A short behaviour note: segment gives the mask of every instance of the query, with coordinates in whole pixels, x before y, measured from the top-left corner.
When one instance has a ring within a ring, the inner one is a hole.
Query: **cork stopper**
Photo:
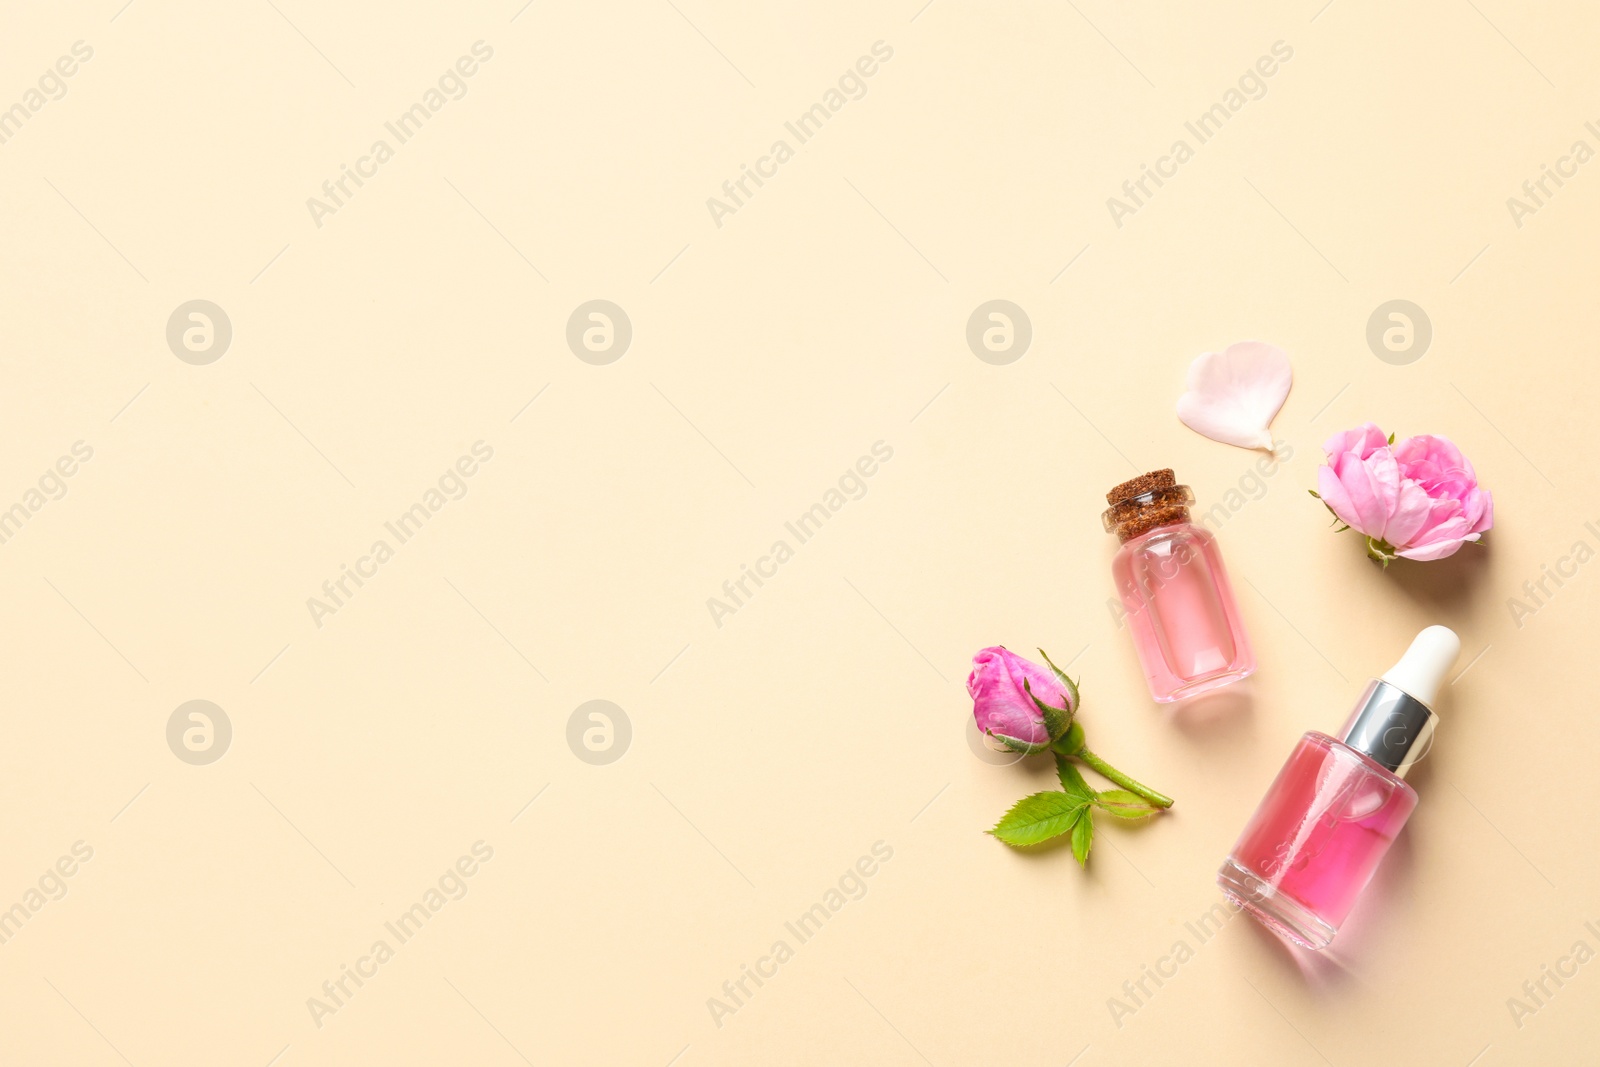
[[[1177,485],[1174,472],[1170,467],[1148,472],[1116,486],[1105,495],[1108,504],[1115,505],[1125,500],[1159,489],[1171,488]]]
[[[1116,486],[1105,495],[1112,506],[1102,516],[1105,529],[1116,534],[1120,541],[1127,541],[1159,526],[1190,521],[1188,506],[1195,501],[1189,486],[1177,484],[1173,470],[1168,467],[1146,473]]]

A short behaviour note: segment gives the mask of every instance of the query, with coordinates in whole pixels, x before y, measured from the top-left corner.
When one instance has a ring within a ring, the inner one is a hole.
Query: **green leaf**
[[[1018,801],[988,833],[1013,846],[1034,845],[1072,830],[1079,817],[1088,809],[1089,799],[1076,797],[1057,791],[1045,791],[1028,796]]]
[[[1117,818],[1132,820],[1141,819],[1156,813],[1161,810],[1133,792],[1121,789],[1100,791],[1095,798],[1095,806]]]
[[[1075,713],[1080,703],[1079,689],[1076,683],[1066,675],[1064,671],[1057,667],[1043,649],[1039,648],[1038,650],[1046,663],[1068,694],[1068,700],[1069,716]]]
[[[1319,500],[1322,499],[1319,493],[1315,490],[1307,490],[1310,495]]]
[[[1068,709],[1055,707],[1044,702],[1032,692],[1030,680],[1024,678],[1023,682],[1025,691],[1042,714],[1048,735],[1053,740],[1061,736],[1066,730],[1071,721],[1072,715]]]
[[[1093,819],[1092,810],[1085,808],[1071,829],[1071,846],[1073,854],[1082,867],[1086,867],[1087,860],[1093,841]]]
[[[1088,785],[1075,765],[1065,756],[1058,753],[1056,757],[1058,776],[1064,792],[1071,797],[1087,802],[1092,802],[1095,798],[1095,793]]]
[[[1391,432],[1392,433],[1388,436],[1387,443],[1392,446],[1394,444],[1396,437],[1395,433]]]

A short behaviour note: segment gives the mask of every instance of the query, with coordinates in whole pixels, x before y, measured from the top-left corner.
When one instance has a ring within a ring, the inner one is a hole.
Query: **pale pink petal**
[[[1338,433],[1328,439],[1322,448],[1330,460],[1341,453],[1353,453],[1360,459],[1364,460],[1377,450],[1387,447],[1387,437],[1375,424],[1368,422],[1356,428]]]
[[[1221,353],[1204,353],[1193,361],[1188,372],[1187,391],[1177,400],[1177,417],[1192,429],[1211,439],[1247,448],[1272,449],[1271,422],[1284,403],[1292,385],[1292,371],[1288,357],[1280,348],[1263,342],[1249,341],[1231,345]]]
[[[1400,485],[1395,506],[1385,525],[1382,539],[1395,546],[1411,544],[1421,532],[1433,524],[1434,509],[1433,502],[1424,488],[1414,481],[1406,479]]]
[[[1418,561],[1427,561],[1440,559],[1453,555],[1466,542],[1479,540],[1479,534],[1473,534],[1463,538],[1441,541],[1426,545],[1396,550],[1399,556]]]
[[[1337,473],[1329,465],[1318,469],[1318,495],[1340,521],[1353,528],[1359,519],[1353,501]]]
[[[1398,499],[1400,479],[1392,458],[1381,451],[1362,461],[1349,452],[1332,460],[1331,465],[1349,500],[1350,514],[1340,516],[1357,531],[1367,535],[1381,537]]]
[[[1472,531],[1474,535],[1487,531],[1493,526],[1494,516],[1492,493],[1487,490],[1476,490],[1481,493],[1482,503],[1482,512],[1472,526]]]

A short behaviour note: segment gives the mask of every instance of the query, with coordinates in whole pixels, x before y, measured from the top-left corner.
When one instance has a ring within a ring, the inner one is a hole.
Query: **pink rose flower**
[[[1042,667],[999,646],[983,648],[976,656],[966,685],[974,703],[974,716],[980,731],[995,738],[1014,751],[1029,753],[1044,751],[1054,739],[1042,712],[1032,696],[1056,709],[1064,709],[1068,721],[1077,710],[1078,699],[1076,687],[1069,682],[1065,683],[1053,670]]]
[[[1490,492],[1479,487],[1473,466],[1447,438],[1421,434],[1394,444],[1375,425],[1369,423],[1333,436],[1324,445],[1328,463],[1318,471],[1319,498],[1341,522],[1368,538],[1368,555],[1386,565],[1397,556],[1422,561],[1444,558],[1455,553],[1464,542],[1477,541],[1493,524],[1493,502]]]

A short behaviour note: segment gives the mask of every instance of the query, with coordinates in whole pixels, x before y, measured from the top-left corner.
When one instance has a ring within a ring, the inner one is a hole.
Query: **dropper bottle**
[[[1438,718],[1431,706],[1460,650],[1459,636],[1444,626],[1430,626],[1419,633],[1398,663],[1368,685],[1337,739],[1316,731],[1304,734],[1219,871],[1218,882],[1225,894],[1269,927],[1306,948],[1321,949],[1329,945],[1418,802],[1418,794],[1403,778],[1431,746]]]

